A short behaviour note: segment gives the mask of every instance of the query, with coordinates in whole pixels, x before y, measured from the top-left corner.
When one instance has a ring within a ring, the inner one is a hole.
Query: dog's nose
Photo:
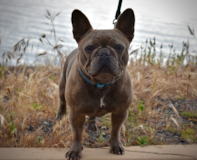
[[[110,52],[110,50],[106,48],[103,48],[98,51],[98,56],[101,56],[102,58],[106,58],[111,55]]]
[[[109,56],[110,55],[108,51],[104,51],[104,52],[99,53],[99,56]]]

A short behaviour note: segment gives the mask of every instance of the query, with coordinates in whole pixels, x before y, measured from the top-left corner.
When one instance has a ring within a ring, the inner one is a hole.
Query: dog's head
[[[78,44],[79,53],[78,54],[78,64],[83,73],[91,79],[95,83],[105,83],[114,81],[123,75],[127,65],[129,57],[128,53],[129,45],[133,38],[134,34],[134,28],[135,18],[134,13],[132,9],[127,9],[120,15],[115,26],[113,30],[93,30],[92,26],[87,18],[82,12],[78,10],[74,10],[72,14],[73,35]]]

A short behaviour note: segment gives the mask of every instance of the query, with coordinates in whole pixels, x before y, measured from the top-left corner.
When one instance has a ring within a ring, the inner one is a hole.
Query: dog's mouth
[[[92,77],[98,76],[104,78],[102,79],[106,79],[110,77],[118,76],[120,75],[122,71],[119,66],[119,62],[112,56],[110,56],[106,58],[104,58],[99,56],[92,59],[94,60],[91,61],[89,69],[87,71],[88,74]]]

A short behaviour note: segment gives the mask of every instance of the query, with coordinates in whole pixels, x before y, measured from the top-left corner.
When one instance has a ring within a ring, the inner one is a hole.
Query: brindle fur
[[[132,9],[127,9],[119,18],[114,29],[110,30],[93,30],[88,20],[84,14],[77,10],[73,11],[72,15],[73,33],[74,37],[78,43],[78,48],[71,52],[65,63],[59,84],[59,90],[60,104],[58,113],[56,117],[59,120],[66,112],[66,106],[69,106],[69,118],[73,135],[73,141],[70,149],[66,154],[66,158],[74,160],[81,158],[82,148],[82,135],[86,114],[90,117],[89,119],[88,128],[94,130],[98,129],[95,122],[95,117],[104,115],[108,113],[111,113],[112,128],[110,142],[110,152],[116,154],[124,154],[124,149],[121,143],[119,135],[121,126],[127,117],[128,108],[129,108],[132,102],[132,86],[129,73],[126,67],[128,62],[128,51],[129,45],[133,38],[135,17]],[[94,55],[84,52],[84,46],[90,43],[94,43],[98,48],[108,48],[115,61],[118,60],[119,67],[113,68],[116,70],[115,75],[104,73],[98,74],[95,76],[90,76],[87,71],[91,69],[91,63],[94,59]],[[85,77],[92,82],[97,83],[115,82],[112,85],[106,86],[102,89],[98,89],[94,86],[91,85],[84,80],[79,73],[78,67],[80,68]],[[113,47],[115,44],[119,44],[123,45],[125,49],[122,53],[116,53]],[[122,71],[119,75],[120,70]]]

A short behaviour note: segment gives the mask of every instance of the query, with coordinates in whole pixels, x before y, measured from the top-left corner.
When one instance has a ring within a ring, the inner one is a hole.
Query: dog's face
[[[80,68],[86,75],[90,77],[93,82],[98,83],[102,83],[113,82],[123,74],[127,65],[129,56],[128,57],[128,53],[129,45],[133,38],[134,28],[135,19],[133,11],[131,9],[127,9],[119,17],[114,29],[110,30],[93,30],[87,18],[83,13],[78,10],[74,10],[72,14],[73,33],[74,37],[78,43],[79,52],[78,57],[78,63]]]

